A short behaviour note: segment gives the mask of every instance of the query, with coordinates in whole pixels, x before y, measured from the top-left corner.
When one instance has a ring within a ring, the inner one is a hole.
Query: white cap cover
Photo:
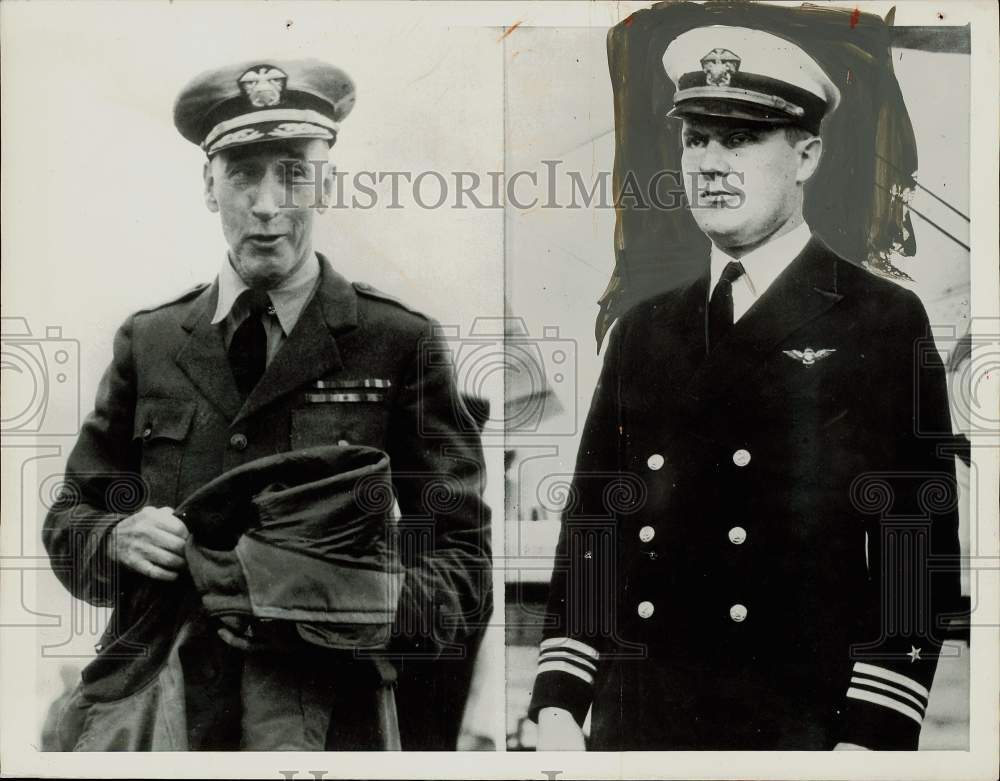
[[[818,132],[822,118],[836,108],[840,100],[840,91],[819,64],[799,46],[778,35],[749,28],[716,25],[691,29],[681,34],[670,43],[663,56],[663,68],[676,87],[672,115],[701,114],[749,119],[762,122],[798,124]]]

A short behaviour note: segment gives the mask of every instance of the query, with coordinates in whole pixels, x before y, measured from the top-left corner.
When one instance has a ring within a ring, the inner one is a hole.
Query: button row
[[[735,451],[732,455],[733,463],[738,467],[746,467],[751,461],[751,453],[746,449],[741,448]],[[650,470],[655,471],[661,470],[665,463],[665,457],[657,452],[648,457],[647,461],[647,465]]]
[[[730,542],[736,545],[741,545],[747,540],[747,530],[740,526],[735,526],[728,531],[728,538]],[[655,528],[649,525],[644,525],[639,531],[638,537],[642,543],[649,543],[655,538],[656,534]]]
[[[748,608],[742,604],[738,603],[731,606],[729,610],[729,615],[732,621],[739,623],[744,621],[748,615]],[[641,601],[637,607],[637,612],[640,618],[645,619],[652,617],[655,611],[655,607],[651,601]]]
[[[231,447],[239,451],[245,450],[248,444],[248,439],[243,433],[238,433],[232,435],[229,441]],[[350,442],[346,439],[340,439],[337,443],[340,447],[349,446]],[[143,438],[149,438],[152,430],[148,428],[143,431]]]

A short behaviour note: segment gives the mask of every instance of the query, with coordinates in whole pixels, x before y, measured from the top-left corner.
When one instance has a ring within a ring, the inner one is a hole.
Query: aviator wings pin
[[[812,347],[808,347],[803,350],[786,350],[782,351],[784,354],[808,367],[827,357],[837,350],[834,348],[824,348],[816,351]]]

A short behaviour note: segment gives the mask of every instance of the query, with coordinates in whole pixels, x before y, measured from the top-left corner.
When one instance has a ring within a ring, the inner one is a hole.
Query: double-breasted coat
[[[492,607],[489,508],[483,503],[484,467],[479,431],[459,391],[435,322],[363,283],[350,284],[322,257],[319,285],[296,325],[245,402],[236,389],[220,329],[211,323],[218,283],[202,286],[171,302],[130,316],[114,338],[114,357],[101,382],[93,412],[87,418],[66,466],[66,497],[47,516],[42,534],[56,573],[72,594],[93,604],[116,605],[140,576],[111,566],[106,547],[112,526],[144,505],[177,507],[192,492],[230,469],[264,456],[321,445],[364,445],[387,452],[400,513],[398,548],[406,573],[390,648],[399,669],[397,696],[403,748],[454,748],[473,654]],[[108,633],[123,631],[113,618]]]
[[[591,749],[827,749],[844,740],[875,748],[915,748],[940,647],[941,619],[958,595],[956,494],[953,457],[937,449],[950,427],[944,372],[917,296],[838,257],[815,237],[713,350],[706,349],[707,271],[693,282],[636,306],[614,327],[584,432],[556,556],[532,709],[563,706],[581,722],[592,703]]]

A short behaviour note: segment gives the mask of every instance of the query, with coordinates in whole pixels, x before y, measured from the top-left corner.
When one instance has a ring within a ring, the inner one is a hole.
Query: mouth
[[[270,248],[276,246],[280,240],[284,237],[284,234],[252,234],[248,237],[248,241],[254,245],[263,248]]]
[[[737,194],[724,190],[716,190],[703,190],[699,192],[699,200],[701,204],[709,206],[727,206],[732,200],[737,198]]]

